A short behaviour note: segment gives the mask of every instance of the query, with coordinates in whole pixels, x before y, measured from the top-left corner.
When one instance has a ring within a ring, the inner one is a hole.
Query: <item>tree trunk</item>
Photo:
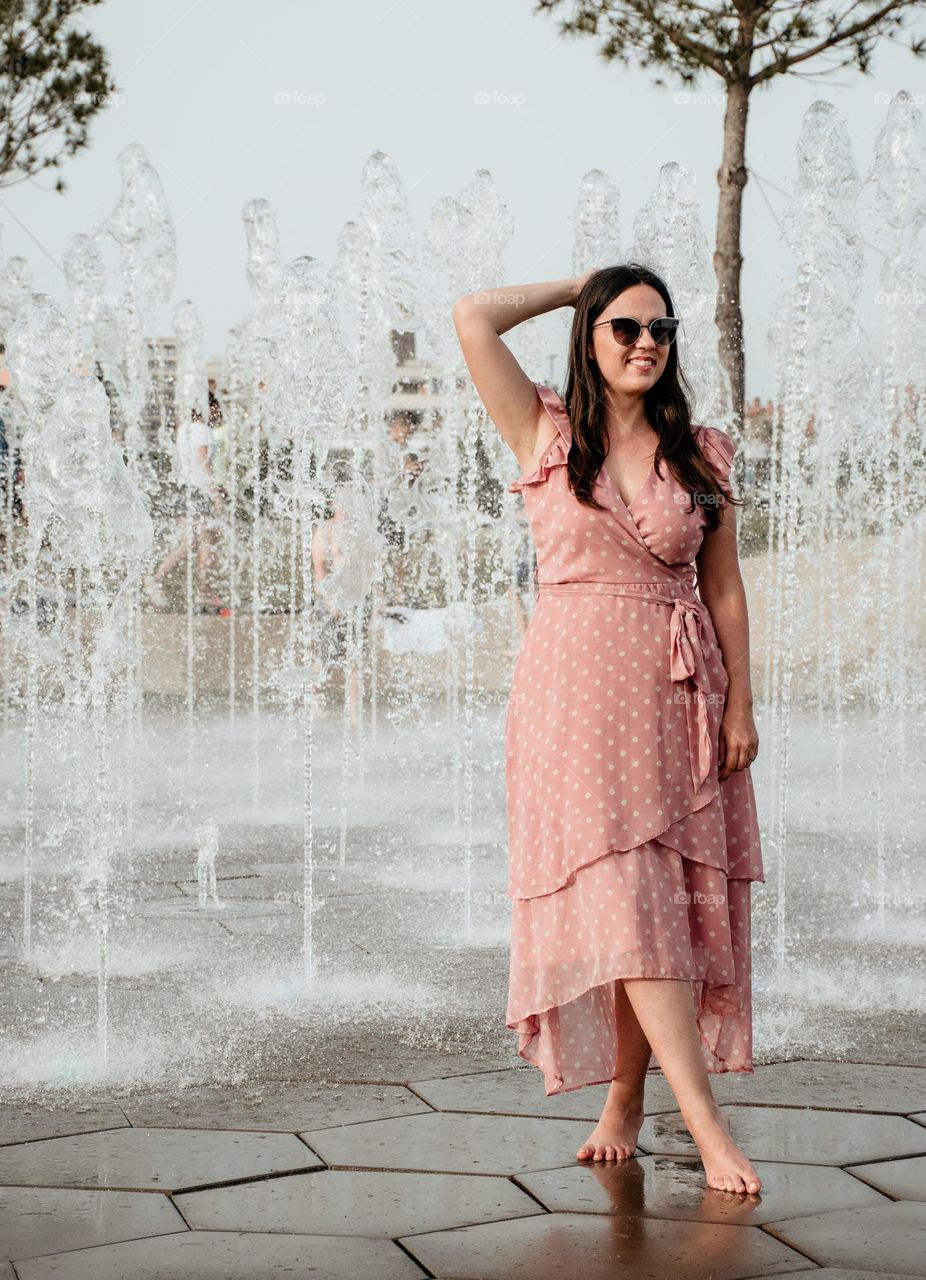
[[[724,127],[722,163],[717,173],[719,196],[715,252],[713,260],[718,289],[715,319],[719,332],[719,353],[722,366],[727,376],[735,429],[742,430],[745,396],[745,358],[743,344],[741,298],[740,294],[742,259],[740,251],[743,191],[748,177],[745,162],[745,141],[750,88],[739,82],[728,83]]]

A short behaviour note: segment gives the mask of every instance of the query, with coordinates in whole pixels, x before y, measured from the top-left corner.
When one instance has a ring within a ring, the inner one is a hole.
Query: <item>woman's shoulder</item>
[[[572,440],[572,432],[571,425],[566,407],[562,399],[556,391],[542,383],[534,382],[534,386],[546,412],[555,427],[555,434],[547,441],[535,466],[526,473],[508,485],[509,492],[519,492],[524,485],[544,483],[552,469],[567,465],[568,455]]]
[[[533,384],[544,407],[556,426],[558,430],[571,437],[571,424],[565,403],[559,393],[552,388],[540,382],[534,382]]]
[[[722,477],[726,478],[729,473],[737,447],[736,443],[728,433],[719,427],[704,425],[693,425],[692,430],[697,443],[707,459],[715,469],[720,471]]]

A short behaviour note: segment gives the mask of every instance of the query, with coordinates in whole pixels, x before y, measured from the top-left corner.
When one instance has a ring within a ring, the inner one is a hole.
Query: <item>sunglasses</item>
[[[623,347],[633,345],[638,339],[642,330],[646,328],[657,345],[668,346],[675,340],[680,322],[678,317],[659,317],[645,326],[633,317],[619,317],[599,322],[591,327],[600,327],[605,324],[609,324],[616,342]]]

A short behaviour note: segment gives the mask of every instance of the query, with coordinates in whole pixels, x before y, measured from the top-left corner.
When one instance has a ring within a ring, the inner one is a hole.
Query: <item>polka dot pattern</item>
[[[505,724],[506,783],[512,935],[507,1026],[518,1034],[520,1056],[542,1068],[548,1095],[612,1079],[618,1054],[614,985],[624,977],[676,977],[693,982],[705,1063],[709,1071],[752,1071],[750,881],[765,880],[750,770],[717,780],[717,751],[727,677],[709,612],[695,593],[695,561],[707,517],[664,467],[661,478],[654,469],[628,506],[601,472],[595,486],[603,512],[583,507],[569,491],[567,460],[573,434],[564,403],[549,387],[534,384],[556,431],[535,469],[508,487],[523,494],[537,555],[538,597],[514,671]],[[695,438],[727,491],[735,444],[725,431],[700,426]]]

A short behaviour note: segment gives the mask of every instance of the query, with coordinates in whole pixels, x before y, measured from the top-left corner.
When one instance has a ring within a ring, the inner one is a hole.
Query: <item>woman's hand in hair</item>
[[[575,306],[580,293],[587,283],[601,268],[590,268],[575,278],[575,297],[571,305]]]

